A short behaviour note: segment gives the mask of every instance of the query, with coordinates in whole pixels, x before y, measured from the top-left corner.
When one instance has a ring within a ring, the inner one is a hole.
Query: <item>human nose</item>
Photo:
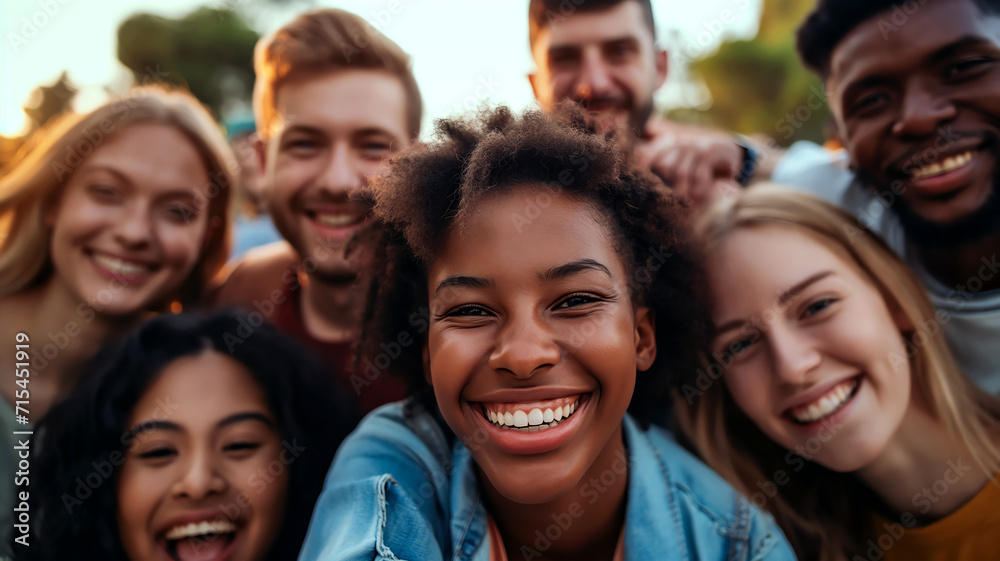
[[[152,225],[147,210],[144,205],[136,201],[126,205],[124,211],[115,217],[113,229],[114,237],[123,247],[132,248],[140,247],[148,244],[152,236]]]
[[[554,366],[560,359],[560,350],[550,329],[542,320],[533,313],[524,313],[521,318],[511,318],[500,330],[497,343],[489,358],[488,364],[493,370],[509,372],[519,379],[528,379],[542,368]]]
[[[813,339],[807,335],[787,326],[781,325],[772,325],[767,334],[773,357],[774,374],[780,382],[791,385],[801,385],[807,383],[811,373],[821,364],[822,356]]]
[[[354,151],[345,143],[336,143],[332,148],[321,178],[323,189],[333,194],[342,195],[349,195],[358,191],[362,188],[364,179]]]
[[[610,88],[611,80],[607,67],[598,50],[594,49],[587,49],[583,54],[575,91],[578,99],[589,100],[600,96]]]
[[[183,467],[172,489],[175,498],[186,498],[196,500],[204,499],[214,494],[223,494],[229,486],[226,479],[219,471],[210,453],[194,454]]]
[[[908,87],[901,102],[898,118],[893,126],[893,132],[896,136],[922,138],[932,135],[940,125],[956,117],[956,108],[947,96],[938,95],[921,85]]]

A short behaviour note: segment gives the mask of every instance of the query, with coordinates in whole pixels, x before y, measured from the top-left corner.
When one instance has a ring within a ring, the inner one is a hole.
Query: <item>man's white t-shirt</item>
[[[890,208],[898,195],[888,189],[877,193],[861,185],[848,167],[848,157],[845,151],[832,152],[811,142],[798,142],[792,146],[778,164],[772,175],[772,181],[818,196],[854,214],[860,222],[879,235],[916,273],[926,286],[932,302],[937,310],[935,321],[925,326],[918,326],[926,332],[943,326],[948,341],[960,365],[969,377],[981,387],[995,395],[1000,395],[1000,370],[995,364],[1000,361],[1000,290],[982,291],[984,283],[1000,273],[1000,255],[984,256],[977,274],[958,286],[946,286],[931,276],[921,265],[909,247],[898,219]]]

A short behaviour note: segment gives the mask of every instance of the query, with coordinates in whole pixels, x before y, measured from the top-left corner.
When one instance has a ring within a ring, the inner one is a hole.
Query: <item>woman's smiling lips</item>
[[[554,450],[566,442],[576,430],[587,413],[593,393],[577,391],[573,393],[564,392],[558,397],[547,397],[523,395],[516,398],[491,397],[489,401],[466,402],[467,410],[497,447],[508,453],[521,455],[540,454]]]
[[[87,248],[84,252],[89,258],[94,267],[101,276],[129,284],[141,284],[160,268],[150,261],[139,260]]]
[[[223,561],[229,558],[236,546],[241,533],[241,524],[231,520],[219,510],[199,510],[174,517],[160,528],[157,534],[158,540],[166,559],[176,561]]]

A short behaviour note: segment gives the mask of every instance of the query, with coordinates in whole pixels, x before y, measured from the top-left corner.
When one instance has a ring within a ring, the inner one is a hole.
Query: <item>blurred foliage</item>
[[[73,99],[78,91],[69,80],[67,72],[63,71],[57,81],[50,85],[37,87],[31,94],[27,103],[23,106],[23,110],[30,120],[30,130],[35,130],[41,127],[54,117],[70,110]]]
[[[177,20],[140,12],[119,24],[117,57],[131,71],[137,85],[163,82],[186,87],[219,118],[223,115],[227,103],[240,100],[249,104],[254,81],[253,48],[260,35],[249,26],[239,13],[231,9],[201,7]]]
[[[830,116],[822,82],[801,64],[795,46],[795,34],[797,27],[813,7],[813,2],[805,0],[765,0],[758,32],[752,40],[726,41],[714,54],[692,63],[690,70],[693,77],[704,82],[712,96],[712,104],[706,111],[683,110],[672,113],[670,117],[708,124],[746,134],[763,134],[786,146],[795,141],[804,139],[822,142],[825,138],[824,132]]]

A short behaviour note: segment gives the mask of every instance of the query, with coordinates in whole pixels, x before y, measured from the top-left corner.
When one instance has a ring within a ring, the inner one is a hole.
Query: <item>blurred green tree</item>
[[[229,104],[235,102],[250,103],[254,79],[253,62],[253,48],[259,36],[238,12],[228,8],[213,8],[201,7],[176,20],[145,13],[133,15],[119,25],[117,55],[120,61],[130,69],[137,84],[166,83],[185,86],[220,119]]]
[[[690,68],[692,77],[702,80],[711,93],[712,102],[709,108],[699,114],[681,116],[746,134],[763,134],[775,139],[781,145],[786,146],[798,140],[824,141],[829,115],[825,91],[821,81],[801,64],[795,46],[795,30],[813,6],[813,2],[802,0],[764,0],[758,33],[752,40],[727,41],[712,55],[692,63]]]

